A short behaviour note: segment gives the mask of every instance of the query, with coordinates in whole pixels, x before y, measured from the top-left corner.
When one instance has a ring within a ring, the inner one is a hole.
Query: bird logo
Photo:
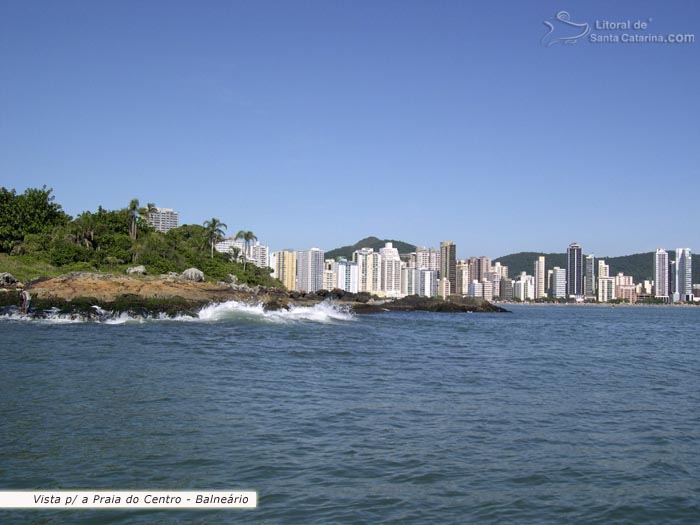
[[[569,44],[574,44],[580,39],[585,37],[590,31],[590,27],[588,23],[576,23],[571,21],[571,15],[566,11],[560,11],[552,18],[543,22],[549,29],[547,33],[542,37],[541,42],[546,48],[558,43]]]

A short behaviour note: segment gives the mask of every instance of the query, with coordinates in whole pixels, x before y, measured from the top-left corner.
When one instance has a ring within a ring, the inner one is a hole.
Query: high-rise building
[[[654,262],[655,283],[654,290],[654,297],[661,299],[668,300],[669,296],[669,261],[668,254],[664,249],[660,248],[656,250]]]
[[[608,302],[616,298],[615,293],[615,278],[611,277],[599,277],[597,285],[598,295],[598,302]]]
[[[423,247],[417,247],[415,254],[416,261],[415,268],[439,271],[440,269],[440,253],[433,248],[427,249]]]
[[[501,277],[498,272],[492,271],[487,275],[487,279],[491,282],[492,290],[492,298],[501,298]]]
[[[471,297],[483,297],[483,285],[480,281],[473,279],[469,286],[468,295]]]
[[[502,266],[500,262],[495,262],[497,263],[494,263],[492,268],[494,272],[498,273],[500,277],[504,278],[508,278],[508,266],[503,265]]]
[[[381,256],[371,248],[362,248],[353,252],[353,261],[357,263],[359,279],[358,287],[360,292],[378,293],[382,291],[381,272]]]
[[[406,266],[401,268],[401,294],[404,296],[414,295],[418,295],[417,284],[418,279],[419,271],[415,266]]]
[[[461,260],[457,262],[456,271],[456,286],[455,293],[459,295],[468,295],[468,290],[469,284],[471,280],[469,272],[469,264],[465,261]]]
[[[513,289],[514,285],[512,280],[506,277],[502,277],[500,285],[500,298],[506,301],[511,301],[513,298]]]
[[[324,263],[323,280],[323,284],[322,288],[328,290],[332,290],[338,287],[338,278],[337,263],[332,259],[325,259]]]
[[[250,261],[255,265],[261,268],[269,267],[270,264],[269,259],[269,247],[256,242],[251,248],[251,257]]]
[[[596,284],[595,261],[595,256],[592,254],[585,256],[585,267],[584,290],[584,295],[586,299],[595,299],[596,295]]]
[[[532,300],[535,298],[535,278],[532,276],[522,272],[519,278],[514,282],[513,296],[521,300],[521,301]]]
[[[692,301],[693,290],[692,289],[692,259],[691,250],[688,248],[678,248],[676,251],[676,269],[675,290],[678,295],[678,299],[685,302]]]
[[[359,275],[357,263],[349,261],[341,257],[335,264],[336,280],[336,287],[347,292],[356,293],[358,292]]]
[[[492,271],[491,260],[490,258],[483,256],[478,258],[479,279],[482,280],[488,275],[488,273]]]
[[[157,231],[159,232],[166,233],[170,230],[178,227],[179,216],[178,212],[170,208],[160,208],[156,207],[147,213],[147,223]]]
[[[296,290],[297,259],[297,252],[290,250],[284,250],[273,253],[275,260],[273,277],[274,277],[281,281],[288,290]]]
[[[381,276],[382,290],[387,297],[397,297],[401,295],[401,261],[398,250],[394,248],[392,242],[386,242],[385,247],[380,249],[379,253],[381,257]]]
[[[314,292],[323,288],[324,266],[324,251],[317,248],[312,248],[309,250],[297,252],[297,291],[306,292]]]
[[[482,284],[483,298],[487,301],[492,301],[494,297],[493,284],[489,279],[482,279],[481,284]]]
[[[438,295],[444,299],[451,295],[452,293],[449,280],[446,278],[440,278],[438,284]]]
[[[417,295],[428,297],[436,297],[438,290],[438,272],[434,270],[422,269],[418,269],[417,289]]]
[[[559,299],[560,298],[565,298],[567,294],[566,279],[566,271],[564,268],[554,267],[552,271],[551,296],[553,298]]]
[[[546,297],[546,279],[545,256],[539,256],[535,262],[534,267],[535,289],[535,299],[543,298]]]
[[[215,244],[215,250],[221,253],[227,253],[232,254],[235,252],[237,255],[237,260],[242,261],[246,254],[246,246],[244,240],[239,240],[232,237],[226,239]]]
[[[440,245],[440,278],[447,278],[450,284],[450,292],[452,293],[457,290],[456,269],[456,245],[451,241],[443,241]]]
[[[567,249],[567,295],[571,298],[581,298],[584,294],[584,273],[583,254],[581,246],[576,243],[571,243]]]

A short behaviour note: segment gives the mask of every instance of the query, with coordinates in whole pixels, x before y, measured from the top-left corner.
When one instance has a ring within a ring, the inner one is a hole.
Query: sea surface
[[[143,320],[122,317],[98,323],[59,317],[36,322],[13,316],[0,319],[0,489],[207,490],[257,490],[258,509],[203,511],[165,510],[0,510],[0,524],[306,523],[700,523],[700,308],[632,307],[514,306],[510,314],[391,313],[355,316],[327,304],[286,313],[264,313],[261,308],[229,303],[202,311],[199,319]]]

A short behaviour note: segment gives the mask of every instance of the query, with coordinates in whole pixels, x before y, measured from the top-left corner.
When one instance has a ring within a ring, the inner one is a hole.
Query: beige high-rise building
[[[471,281],[468,262],[464,260],[457,261],[456,272],[456,288],[455,293],[459,295],[468,295],[469,285]]]
[[[371,248],[362,248],[353,252],[353,261],[357,263],[358,267],[358,277],[359,279],[358,288],[360,292],[376,293],[380,293],[382,289],[381,257],[380,253],[376,252]]]
[[[439,271],[440,267],[440,253],[433,248],[417,247],[415,254],[415,267],[421,269],[426,269],[435,271]]]
[[[296,290],[297,255],[295,251],[287,250],[283,250],[274,253],[275,263],[274,272],[273,276],[280,280],[288,290]]]
[[[539,256],[534,265],[535,291],[535,299],[543,298],[546,297],[546,277],[545,260],[545,256]]]

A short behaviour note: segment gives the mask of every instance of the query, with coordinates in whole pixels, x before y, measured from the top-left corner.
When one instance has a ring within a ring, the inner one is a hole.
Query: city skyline
[[[429,246],[436,234],[492,257],[533,249],[554,253],[572,240],[608,256],[654,251],[662,238],[664,245],[700,247],[700,233],[690,221],[677,221],[673,213],[653,212],[657,180],[669,179],[688,196],[700,191],[697,114],[700,44],[542,44],[546,21],[565,8],[576,21],[653,20],[653,32],[691,32],[700,10],[697,3],[595,0],[577,5],[547,0],[537,4],[361,2],[350,5],[317,1],[302,5],[213,1],[203,6],[179,2],[62,3],[58,4],[6,3],[2,8],[0,57],[7,71],[0,95],[0,169],[3,186],[20,190],[48,185],[68,213],[125,206],[132,198],[179,210],[182,224],[198,224],[214,216],[231,225],[255,231],[272,245],[319,246],[329,249],[371,235]],[[589,192],[571,192],[571,185],[584,185]]]

